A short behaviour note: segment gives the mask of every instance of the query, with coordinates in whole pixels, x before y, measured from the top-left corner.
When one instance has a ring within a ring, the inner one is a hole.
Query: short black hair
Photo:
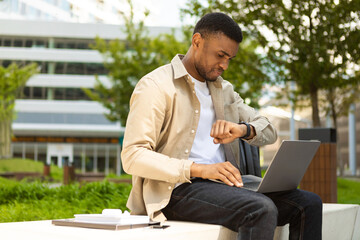
[[[214,13],[209,13],[203,16],[197,23],[192,34],[199,33],[205,38],[212,34],[216,34],[221,33],[225,34],[227,37],[239,43],[241,42],[243,38],[241,29],[237,23],[233,19],[227,15],[223,13],[217,12],[212,12]]]

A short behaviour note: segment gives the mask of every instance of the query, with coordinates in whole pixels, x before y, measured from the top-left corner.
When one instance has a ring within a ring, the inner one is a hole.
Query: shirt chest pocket
[[[240,122],[239,121],[239,115],[238,108],[236,103],[231,103],[233,104],[226,104],[224,107],[225,120],[236,123]]]

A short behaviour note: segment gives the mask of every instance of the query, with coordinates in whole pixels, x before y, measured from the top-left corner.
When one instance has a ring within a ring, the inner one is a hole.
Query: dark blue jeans
[[[289,239],[309,239],[314,240],[321,239],[322,223],[322,202],[319,196],[313,193],[296,189],[295,190],[265,194],[256,193],[242,188],[231,187],[224,184],[214,182],[202,179],[195,179],[190,183],[185,183],[174,189],[169,203],[162,211],[169,220],[189,221],[222,225],[234,231],[238,232],[238,239],[247,240],[254,239],[258,240],[265,239],[273,239],[274,231],[277,226],[282,226],[289,223],[290,236]]]

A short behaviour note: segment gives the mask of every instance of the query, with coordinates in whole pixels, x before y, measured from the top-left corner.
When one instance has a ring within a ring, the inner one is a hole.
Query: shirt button
[[[194,95],[196,93],[194,89],[193,91]]]
[[[198,113],[200,112],[197,110],[195,110],[196,115]]]
[[[187,149],[186,148],[185,153],[188,153],[190,151]]]
[[[195,130],[191,130],[192,135],[194,132],[195,134]]]
[[[170,191],[172,189],[170,185],[168,188]]]

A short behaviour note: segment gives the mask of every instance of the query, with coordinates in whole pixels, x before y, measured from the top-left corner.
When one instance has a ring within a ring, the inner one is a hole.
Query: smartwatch
[[[243,136],[239,138],[243,139],[247,139],[251,134],[251,128],[249,124],[243,121],[242,121],[238,123],[241,124],[242,124],[246,125],[247,129],[246,134]]]

